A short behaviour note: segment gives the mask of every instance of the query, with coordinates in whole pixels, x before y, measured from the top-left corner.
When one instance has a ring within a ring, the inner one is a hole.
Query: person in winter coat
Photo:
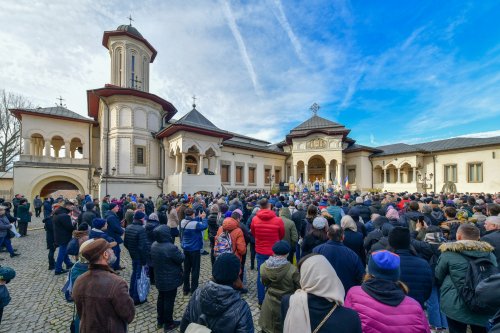
[[[95,218],[99,217],[95,206],[92,202],[89,202],[85,204],[86,211],[79,215],[78,220],[78,224],[85,223],[87,223],[92,229],[92,222]]]
[[[120,219],[117,214],[120,208],[116,203],[110,203],[108,207],[107,215],[105,216],[107,223],[107,228],[105,232],[112,238],[116,241],[117,245],[113,249],[114,252],[117,259],[112,266],[112,269],[116,271],[123,269],[120,265],[121,253],[120,244],[124,243],[123,242],[122,235],[124,234],[124,230],[121,226]]]
[[[185,296],[189,294],[189,292],[193,293],[198,288],[198,284],[200,271],[200,265],[201,255],[200,251],[203,247],[203,242],[202,233],[208,226],[205,212],[203,212],[197,217],[195,217],[195,211],[191,208],[187,208],[185,211],[185,217],[181,222],[181,246],[184,252],[185,257],[184,268],[184,279],[183,292]]]
[[[172,237],[172,242],[175,243],[175,238],[179,236],[179,218],[178,213],[174,205],[170,205],[167,209],[167,225],[170,229]]]
[[[123,333],[127,332],[127,325],[133,321],[135,314],[135,308],[132,300],[127,292],[127,283],[110,268],[109,264],[116,259],[111,248],[114,244],[110,244],[102,239],[93,240],[89,240],[90,244],[86,245],[82,251],[82,256],[89,261],[89,270],[78,277],[74,284],[72,294],[76,307],[77,314],[80,318],[80,333],[102,332],[111,333]]]
[[[11,301],[11,297],[8,290],[6,286],[16,275],[16,273],[12,268],[8,267],[1,267],[0,265],[0,325],[2,320],[4,309],[10,302]]]
[[[63,205],[56,210],[54,212],[52,220],[53,221],[54,237],[55,244],[59,248],[55,266],[55,275],[59,275],[67,272],[67,270],[63,270],[62,265],[64,261],[67,269],[71,268],[73,264],[69,258],[67,251],[67,246],[72,238],[72,233],[75,228],[72,222],[70,214],[74,207],[73,203],[69,201],[65,201]]]
[[[385,249],[389,249],[390,247],[388,239],[389,237],[390,232],[395,228],[391,223],[385,223],[382,227],[381,231],[382,233],[382,237],[374,244],[372,246],[369,253]]]
[[[215,238],[217,234],[219,227],[218,222],[219,208],[217,204],[215,204],[210,207],[210,212],[207,218],[208,228],[208,236],[209,238],[211,251],[210,252],[210,257],[212,266],[213,266],[215,259],[214,252]]]
[[[39,217],[42,209],[43,203],[43,202],[38,194],[33,201],[33,206],[35,209],[35,216],[38,217]]]
[[[361,196],[360,196],[356,198],[356,202],[354,206],[350,209],[348,215],[361,217],[365,223],[369,221],[370,220],[371,212],[368,206],[365,205]]]
[[[69,279],[71,279],[73,287],[78,277],[88,271],[89,267],[89,263],[87,259],[83,257],[82,253],[86,246],[92,243],[94,240],[85,240],[80,246],[77,260],[71,269],[69,273]],[[76,314],[75,312],[73,320],[74,320],[75,333],[79,333],[80,318],[77,312]]]
[[[332,197],[328,199],[328,203],[329,203],[326,209],[327,209],[328,213],[334,218],[336,224],[340,226],[341,219],[345,214],[341,207],[339,206],[340,202],[338,198]]]
[[[411,232],[415,231],[417,222],[419,221],[419,218],[423,217],[422,213],[419,212],[419,205],[417,201],[410,201],[408,205],[408,211],[401,216],[399,220],[401,226],[404,226],[409,228]]]
[[[241,262],[243,256],[246,252],[247,247],[245,241],[243,232],[239,225],[240,223],[241,216],[238,211],[231,213],[231,217],[226,218],[223,223],[221,227],[219,227],[215,237],[216,241],[223,232],[228,232],[231,239],[232,247],[233,247],[232,251],[238,258]]]
[[[89,239],[89,227],[87,223],[82,223],[78,228],[78,229],[73,231],[72,236],[72,238],[68,244],[67,249],[67,254],[70,255],[74,256],[77,258],[74,260],[78,260],[78,256],[80,247],[82,243]]]
[[[423,240],[429,245],[433,253],[428,261],[431,268],[434,279],[431,295],[426,302],[426,306],[428,315],[429,323],[431,325],[431,329],[439,330],[443,330],[448,328],[445,314],[440,309],[440,287],[435,278],[435,269],[439,258],[441,254],[439,248],[445,241],[443,234],[438,226],[430,226],[426,229],[426,233]]]
[[[147,242],[148,254],[150,250],[152,245],[155,240],[153,232],[155,228],[156,228],[160,225],[158,215],[155,213],[151,213],[147,218],[147,223],[146,221],[145,227],[147,238]],[[154,266],[151,261],[151,257],[149,256],[147,260],[148,270],[148,275],[150,279],[150,282],[153,286],[155,283],[155,275]]]
[[[27,200],[24,198],[20,200],[19,205],[17,209],[18,227],[18,228],[22,238],[23,237],[27,235],[27,227],[29,222],[31,222],[31,218],[30,205]]]
[[[9,229],[10,231],[12,225],[11,224],[6,214],[6,207],[0,205],[0,247],[5,246],[10,255],[11,258],[16,256],[20,254],[14,252],[9,235]]]
[[[173,319],[173,315],[174,305],[178,287],[182,285],[183,281],[183,277],[182,264],[184,260],[184,254],[173,244],[169,226],[161,225],[154,229],[153,233],[155,241],[151,247],[151,259],[152,263],[155,268],[155,285],[158,290],[157,309],[157,320],[158,328],[162,328],[166,331],[174,329],[181,323]]]
[[[90,231],[89,235],[89,239],[97,239],[102,238],[106,240],[107,242],[111,243],[116,242],[115,240],[106,233],[108,226],[107,227],[107,222],[105,219],[99,218],[95,218],[92,222],[93,227]]]
[[[349,248],[357,254],[361,260],[364,267],[366,264],[366,255],[365,250],[363,244],[363,234],[357,231],[357,226],[351,216],[345,215],[341,220],[341,226],[344,231],[344,237],[343,244]]]
[[[48,256],[48,270],[54,270],[55,268],[55,257],[54,259],[56,247],[54,237],[54,233],[52,216],[48,216],[41,221],[44,223],[44,228],[46,235],[46,244],[48,251],[49,249]]]
[[[287,241],[283,240],[276,243],[273,247],[274,255],[267,260],[261,267],[261,276],[263,284],[266,288],[266,295],[260,312],[259,325],[263,332],[267,332],[271,333],[283,331],[281,312],[281,300],[284,295],[291,294],[300,288],[300,276],[295,266],[286,260],[291,248]]]
[[[300,288],[294,294],[283,296],[281,304],[281,316],[284,321],[284,333],[293,333],[298,332],[305,333],[309,332],[326,333],[332,332],[339,333],[362,333],[360,318],[356,312],[343,306],[344,302],[345,292],[343,286],[334,269],[328,262],[323,255],[312,254],[304,257],[299,263],[298,268],[300,272]]]
[[[486,232],[484,236],[481,239],[481,240],[489,243],[495,248],[494,253],[496,257],[498,266],[500,266],[500,216],[490,216],[485,220],[485,224],[484,224]]]
[[[476,288],[476,295],[479,301],[483,304],[493,309],[499,309],[496,313],[489,321],[490,330],[487,332],[492,333],[500,333],[500,273],[490,276],[479,283]]]
[[[44,218],[47,218],[51,216],[52,214],[52,202],[49,198],[45,198],[44,202],[43,203],[43,208]]]
[[[147,264],[147,260],[149,256],[149,250],[147,244],[147,235],[144,226],[145,213],[138,211],[134,215],[134,219],[131,225],[127,226],[125,231],[124,244],[128,251],[132,260],[132,272],[129,293],[133,300],[135,305],[144,303],[139,300],[139,296],[137,290],[137,280],[140,276],[142,267]]]
[[[424,304],[430,296],[432,290],[433,280],[432,270],[428,262],[418,256],[410,250],[411,239],[409,228],[395,227],[389,234],[389,245],[400,258],[400,279],[409,287],[409,291],[408,295],[416,300],[424,307]]]
[[[242,299],[240,293],[232,287],[234,282],[238,280],[240,269],[240,263],[237,257],[231,253],[224,253],[217,258],[212,269],[212,281],[208,282],[196,290],[190,300],[183,316],[180,327],[180,332],[184,333],[191,323],[196,323],[205,326],[213,332],[222,333],[254,333],[254,328],[252,314],[249,306],[246,301]]]
[[[363,276],[365,273],[365,268],[359,257],[355,252],[343,245],[344,235],[343,229],[335,224],[328,229],[328,242],[314,248],[313,252],[324,255],[335,270],[344,287],[344,290],[348,290],[353,286],[361,284]]]
[[[304,223],[306,216],[306,212],[304,208],[304,203],[300,203],[296,204],[297,210],[296,212],[292,214],[291,218],[292,220],[295,224],[297,231],[299,239],[299,240],[304,238],[305,236],[305,223]],[[300,261],[301,256],[300,245],[298,240],[295,251],[296,261]]]
[[[462,224],[458,229],[456,235],[458,241],[450,243],[445,243],[440,246],[441,256],[439,257],[435,271],[436,278],[441,285],[441,309],[446,315],[450,333],[455,333],[466,332],[469,324],[473,333],[480,332],[486,332],[485,327],[491,314],[474,312],[469,309],[462,298],[461,293],[464,287],[465,279],[469,265],[469,260],[483,258],[496,266],[496,259],[493,253],[494,249],[489,243],[479,241],[480,232],[478,228],[471,224]]]
[[[265,291],[260,278],[260,266],[273,254],[272,249],[273,245],[285,236],[285,231],[284,224],[281,218],[277,217],[275,213],[270,209],[270,205],[265,197],[259,203],[260,209],[252,220],[251,227],[251,232],[255,239],[257,266],[258,275],[257,280],[258,303],[261,305],[265,296]]]
[[[301,247],[301,254],[304,256],[312,253],[313,249],[318,246],[326,242],[328,239],[327,230],[328,232],[328,223],[326,219],[321,216],[317,216],[314,220],[312,224],[312,228],[308,234],[304,237]]]
[[[399,281],[400,273],[400,259],[398,255],[386,250],[381,250],[371,254],[368,265],[368,273],[362,285],[351,288],[347,294],[345,301],[345,306],[358,312],[361,319],[363,329],[363,333],[398,333],[403,332],[426,333],[430,333],[429,325],[426,318],[424,311],[418,302],[412,298],[407,296],[408,288],[403,283]]]
[[[292,264],[296,245],[298,241],[298,235],[297,230],[295,224],[291,219],[291,215],[288,207],[282,207],[279,214],[284,223],[285,231],[285,235],[283,240],[287,241],[290,246],[290,251],[288,259]]]

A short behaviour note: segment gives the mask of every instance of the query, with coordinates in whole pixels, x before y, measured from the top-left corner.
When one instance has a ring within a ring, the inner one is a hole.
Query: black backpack
[[[492,315],[495,313],[495,309],[487,306],[480,301],[476,294],[476,288],[480,282],[499,272],[498,268],[487,258],[473,258],[465,256],[468,261],[468,267],[465,278],[463,288],[461,291],[461,295],[468,308],[472,311],[475,312]]]

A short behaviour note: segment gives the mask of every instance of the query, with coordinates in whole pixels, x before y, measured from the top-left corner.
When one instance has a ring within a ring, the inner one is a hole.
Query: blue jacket
[[[113,212],[109,211],[106,217],[107,223],[107,228],[106,233],[112,238],[119,244],[123,243],[123,240],[121,236],[124,234],[124,230],[121,226],[120,221],[117,215]]]
[[[318,246],[313,249],[313,253],[323,254],[335,270],[344,287],[346,293],[352,287],[356,285],[360,285],[363,277],[365,273],[365,269],[358,255],[340,242],[330,240],[325,243]]]
[[[208,219],[206,218],[201,221],[200,222],[200,218],[195,218],[187,217],[181,221],[181,233],[182,237],[181,245],[184,250],[189,251],[200,251],[203,247],[203,237],[201,231],[207,229],[208,225]]]
[[[101,230],[96,229],[92,228],[89,234],[89,239],[97,239],[101,238],[105,240],[110,243],[115,241],[115,239],[111,237],[105,232]]]
[[[409,296],[418,301],[423,306],[425,301],[429,298],[432,290],[433,280],[433,272],[428,262],[421,258],[411,253],[410,250],[400,250],[393,251],[400,256],[400,269],[401,271],[400,280],[406,284],[409,288]]]
[[[328,212],[334,219],[336,224],[340,226],[341,225],[340,222],[343,215],[344,215],[341,207],[337,206],[330,205],[326,208]]]

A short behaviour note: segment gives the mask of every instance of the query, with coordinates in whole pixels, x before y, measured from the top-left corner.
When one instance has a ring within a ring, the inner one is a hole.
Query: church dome
[[[127,32],[137,37],[142,38],[144,38],[143,37],[139,31],[134,27],[130,25],[121,25],[115,30],[118,31],[122,31]]]

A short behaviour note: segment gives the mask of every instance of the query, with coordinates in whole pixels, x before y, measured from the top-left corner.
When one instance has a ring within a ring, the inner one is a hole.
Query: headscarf
[[[357,226],[355,222],[351,216],[347,215],[346,215],[342,217],[341,222],[341,226],[343,230],[349,229],[355,232],[357,232]]]
[[[311,333],[311,328],[308,304],[308,293],[324,298],[331,302],[335,302],[342,305],[344,301],[345,294],[345,290],[333,267],[323,255],[313,255],[303,262],[300,269],[300,281],[301,289],[299,289],[290,297],[289,306],[284,323],[284,333],[298,332],[305,333]]]

